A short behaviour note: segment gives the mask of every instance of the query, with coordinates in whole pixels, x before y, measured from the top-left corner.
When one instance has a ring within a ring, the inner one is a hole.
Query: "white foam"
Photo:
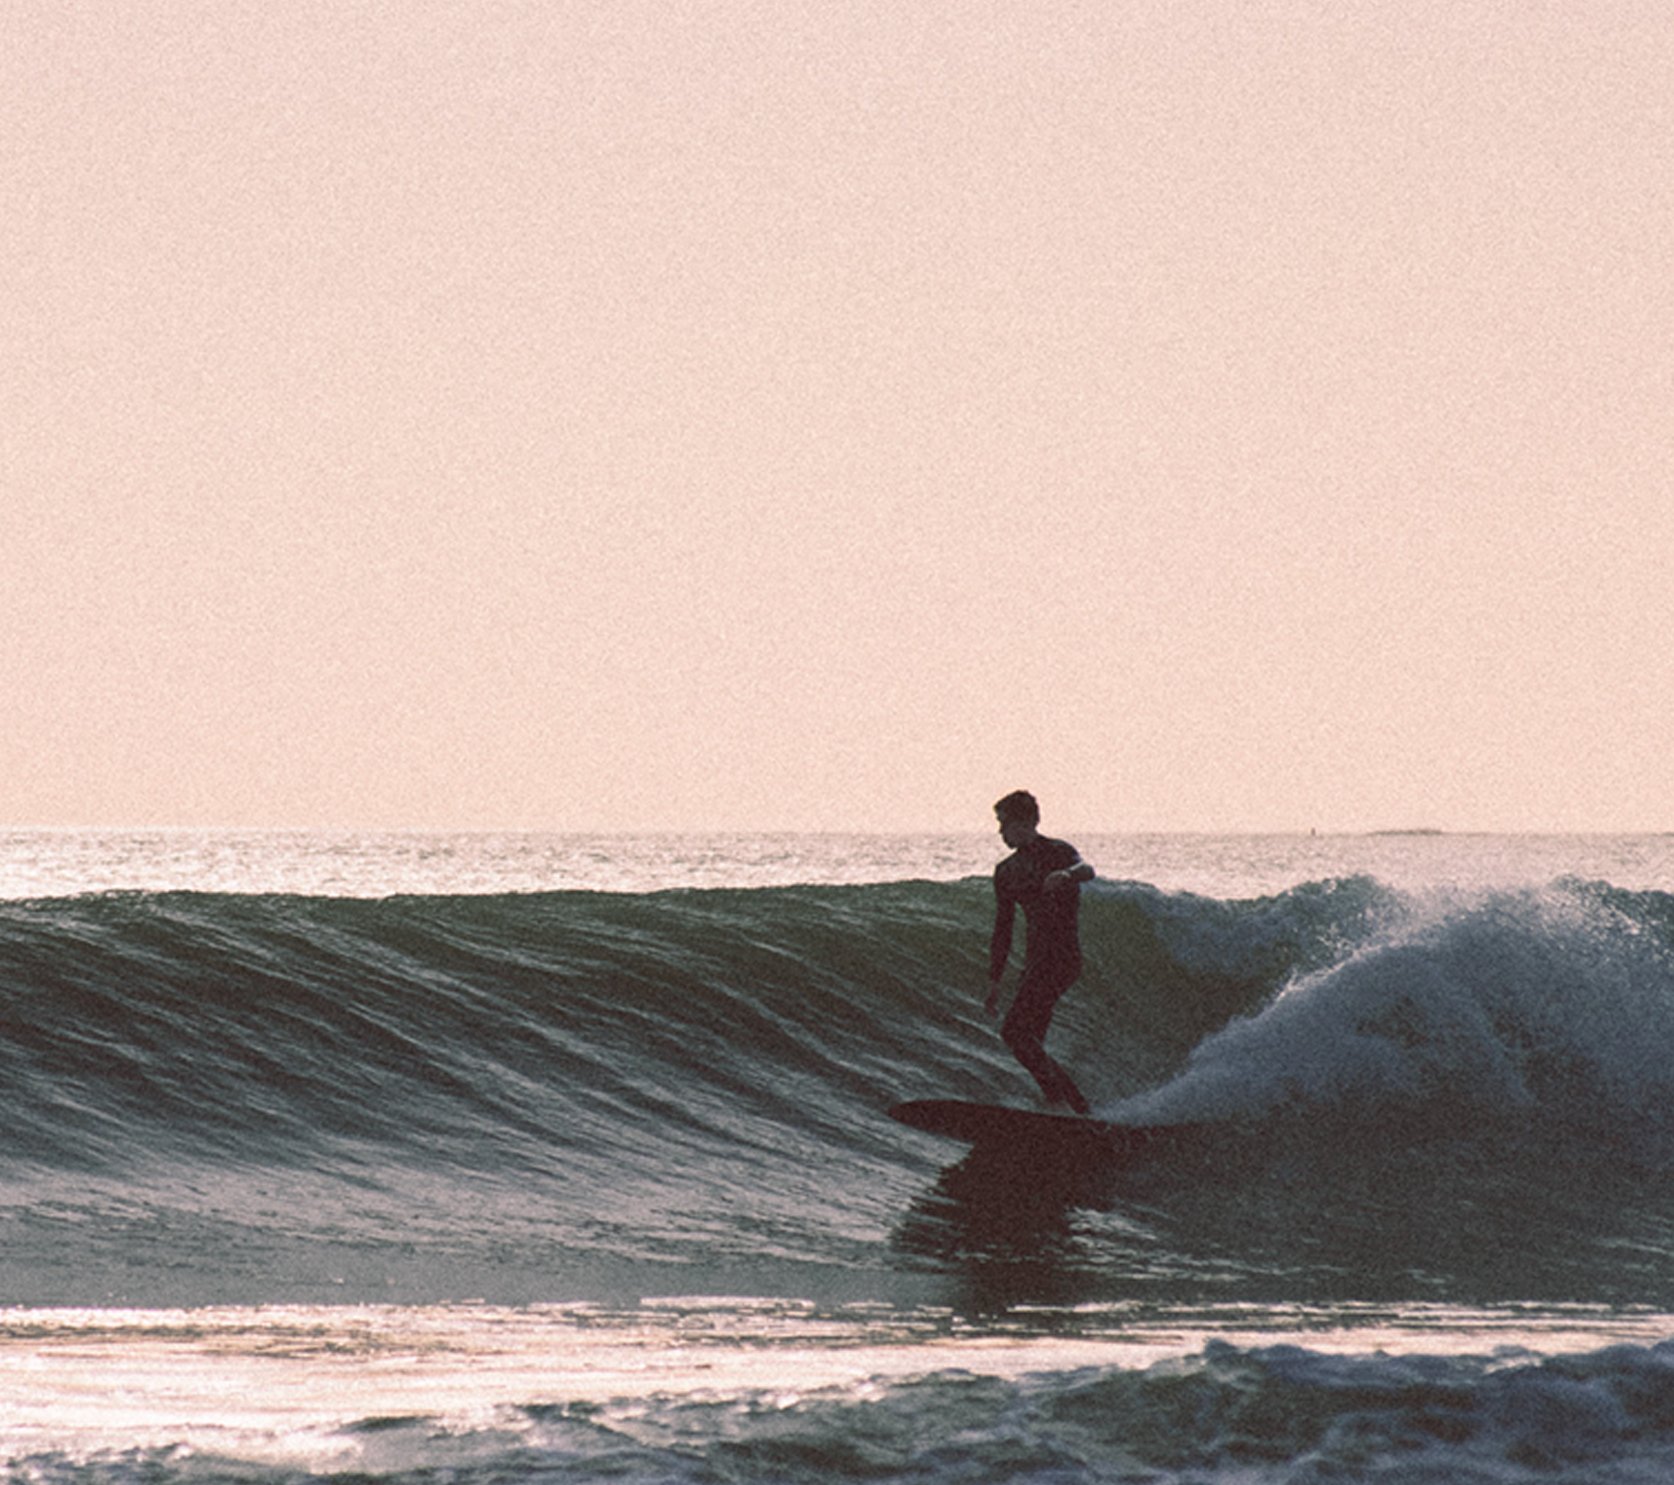
[[[1137,1123],[1260,1118],[1285,1107],[1432,1102],[1491,1115],[1539,1107],[1548,1118],[1596,1121],[1601,1115],[1640,1119],[1646,1110],[1674,1105],[1674,958],[1658,934],[1577,886],[1409,898],[1407,912],[1336,965],[1295,978],[1255,1015],[1235,1021],[1197,1047],[1183,1072],[1168,1084],[1100,1112]]]

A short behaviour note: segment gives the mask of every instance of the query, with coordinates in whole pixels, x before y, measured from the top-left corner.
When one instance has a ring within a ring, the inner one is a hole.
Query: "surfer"
[[[1022,907],[1026,923],[1025,963],[1017,994],[1001,1028],[1002,1039],[1037,1083],[1049,1107],[1062,1105],[1087,1116],[1089,1105],[1067,1073],[1045,1050],[1044,1041],[1056,1004],[1082,971],[1078,921],[1080,884],[1096,875],[1071,844],[1039,834],[1039,805],[1031,794],[1019,789],[994,805],[1002,839],[1013,852],[994,869],[996,912],[990,952],[990,988],[985,1007],[990,1015],[997,1014],[1002,978],[1010,953],[1016,908]]]

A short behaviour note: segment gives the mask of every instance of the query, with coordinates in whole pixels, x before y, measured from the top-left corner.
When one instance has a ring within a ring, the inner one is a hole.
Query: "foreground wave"
[[[0,1447],[12,1478],[49,1482],[355,1479],[476,1482],[607,1478],[619,1481],[1026,1481],[1267,1482],[1333,1479],[1408,1481],[1663,1480],[1674,1465],[1674,1345],[1626,1343],[1539,1357],[1513,1347],[1473,1354],[1374,1353],[1220,1340],[1122,1364],[1042,1365],[1023,1339],[954,1335],[903,1337],[901,1322],[775,1311],[746,1316],[685,1305],[635,1318],[445,1312],[260,1312],[109,1317],[16,1316],[0,1330],[0,1347],[33,1346],[33,1364],[0,1377]],[[87,1384],[103,1347],[126,1380],[120,1396],[90,1406]],[[654,1328],[683,1334],[682,1352],[662,1345],[637,1377]],[[826,1346],[813,1365],[802,1348],[816,1331]],[[734,1327],[722,1338],[701,1328],[717,1319]]]

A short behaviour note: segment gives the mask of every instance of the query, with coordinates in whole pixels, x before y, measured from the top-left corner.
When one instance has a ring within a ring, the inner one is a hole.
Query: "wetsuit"
[[[1042,883],[1051,872],[1067,870],[1081,862],[1078,852],[1067,843],[1039,835],[999,863],[994,872],[996,916],[991,946],[990,978],[996,982],[1003,973],[1010,953],[1016,908],[1022,906],[1026,922],[1025,964],[1019,990],[1001,1028],[1002,1039],[1035,1079],[1048,1103],[1066,1103],[1080,1114],[1089,1113],[1088,1104],[1065,1070],[1045,1052],[1044,1041],[1057,1001],[1081,974],[1081,955],[1078,932],[1079,883],[1071,882],[1049,894]]]

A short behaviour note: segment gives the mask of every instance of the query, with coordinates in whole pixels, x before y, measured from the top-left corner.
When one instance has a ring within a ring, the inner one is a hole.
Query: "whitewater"
[[[1084,978],[1060,1006],[1050,1044],[1106,1118],[1193,1131],[1130,1168],[1027,1169],[893,1124],[888,1105],[915,1096],[1031,1103],[1033,1089],[982,1012],[996,842],[989,836],[549,836],[187,831],[0,831],[0,1454],[14,1480],[871,1480],[954,1481],[1665,1480],[1674,1476],[1674,837],[1075,837],[1100,876],[1083,890]]]

